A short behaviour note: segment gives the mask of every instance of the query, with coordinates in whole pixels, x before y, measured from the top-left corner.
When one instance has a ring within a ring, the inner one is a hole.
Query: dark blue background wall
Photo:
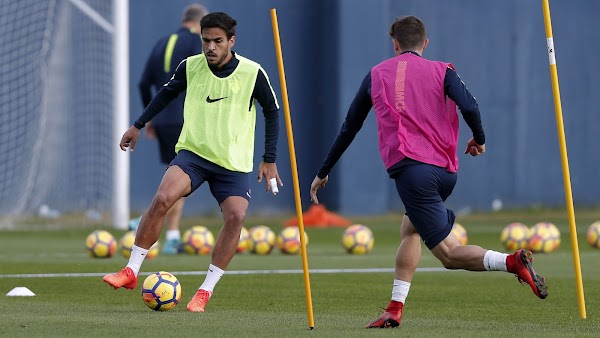
[[[245,1],[222,0],[202,2],[211,10],[227,12],[238,21],[237,41],[234,50],[262,64],[269,76],[283,108],[269,10],[276,7],[280,29],[303,204],[305,208],[309,205],[309,186],[340,126],[361,80],[374,65],[393,54],[392,46],[386,32],[395,16],[418,15],[427,25],[430,43],[424,57],[452,62],[471,91],[478,99],[487,136],[487,153],[483,157],[473,158],[460,154],[459,180],[454,193],[447,201],[450,207],[488,209],[493,199],[501,199],[507,207],[539,205],[563,206],[565,198],[542,12],[541,1],[449,1],[333,0]],[[579,205],[598,205],[600,201],[599,172],[595,167],[600,148],[596,139],[596,129],[600,124],[598,109],[600,103],[597,60],[600,29],[596,16],[600,13],[600,2],[592,0],[570,1],[550,1],[569,160],[575,203]],[[375,119],[371,112],[363,128],[331,174],[330,183],[320,194],[320,200],[329,207],[348,215],[378,213],[402,209],[402,205],[378,155]],[[179,28],[182,8],[191,1],[130,0],[130,33],[131,115],[132,122],[142,111],[137,85],[146,58],[156,40]],[[142,140],[131,157],[131,204],[133,212],[142,212],[150,201],[164,172],[154,141]],[[267,195],[262,184],[252,183],[254,193],[250,213],[293,213],[294,205],[288,147],[282,108],[278,158],[278,168],[285,185],[278,196]],[[219,208],[206,187],[202,187],[188,199],[185,214],[217,213]],[[256,166],[263,151],[264,123],[259,115],[255,150]],[[459,152],[470,136],[469,128],[462,122],[459,146]]]

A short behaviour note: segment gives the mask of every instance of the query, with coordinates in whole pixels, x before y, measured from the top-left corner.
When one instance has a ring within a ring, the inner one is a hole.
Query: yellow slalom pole
[[[542,0],[543,11],[548,50],[552,85],[555,109],[558,132],[563,174],[570,230],[571,243],[576,277],[576,284],[580,316],[582,318],[586,318],[586,312],[580,261],[577,235],[572,194],[565,136],[558,78],[556,62],[549,5],[548,0]]]
[[[282,53],[278,24],[276,11],[273,7],[270,11],[279,71],[283,103],[288,142],[294,189],[294,193],[299,229],[301,248],[302,263],[303,267],[309,328],[312,330],[314,327],[314,321],[310,283],[305,238],[303,219],[298,176],[296,160],[291,118],[288,99],[286,81]]]

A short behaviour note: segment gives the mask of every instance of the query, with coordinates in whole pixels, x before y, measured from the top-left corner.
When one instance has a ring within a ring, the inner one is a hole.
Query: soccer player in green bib
[[[279,125],[279,108],[274,91],[265,72],[260,65],[231,51],[235,41],[236,21],[226,13],[216,12],[202,17],[201,24],[203,54],[188,57],[180,63],[173,76],[155,96],[139,118],[124,134],[120,142],[121,149],[133,151],[141,128],[168,105],[179,93],[186,91],[184,110],[184,123],[176,148],[177,155],[170,164],[150,205],[142,217],[128,264],[119,272],[104,276],[103,281],[115,288],[134,289],[137,283],[137,275],[149,248],[159,237],[165,215],[172,205],[182,197],[189,195],[206,181],[222,211],[224,223],[216,242],[205,280],[186,307],[190,312],[203,312],[216,284],[220,279],[235,253],[251,196],[249,174],[253,169],[253,157],[256,115],[256,100],[261,105],[265,119],[265,149],[263,160],[258,169],[258,181],[265,179],[267,193],[271,188],[269,181],[274,178],[282,186],[275,162]]]

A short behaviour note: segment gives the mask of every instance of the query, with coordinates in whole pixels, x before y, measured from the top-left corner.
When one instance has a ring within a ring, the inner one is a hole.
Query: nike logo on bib
[[[224,97],[213,99],[210,98],[210,94],[208,97],[207,95],[206,102],[209,103],[213,103],[224,99],[228,97]]]

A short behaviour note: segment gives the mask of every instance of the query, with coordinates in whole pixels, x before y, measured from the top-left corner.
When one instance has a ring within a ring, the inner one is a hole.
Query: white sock
[[[166,240],[168,241],[173,239],[177,240],[181,240],[181,235],[179,230],[177,229],[173,230],[167,230],[166,233]]]
[[[131,253],[127,267],[131,268],[135,275],[137,276],[141,267],[142,264],[149,250],[136,246],[135,243],[132,247]]]
[[[205,290],[211,292],[213,292],[214,288],[224,273],[224,270],[223,270],[216,266],[210,263],[205,280],[199,289]]]
[[[404,281],[396,279],[394,279],[392,294],[391,300],[400,302],[404,304],[406,300],[411,284],[411,283]]]
[[[508,254],[503,253],[491,250],[488,250],[484,256],[483,262],[484,268],[488,271],[507,271],[506,261]]]

